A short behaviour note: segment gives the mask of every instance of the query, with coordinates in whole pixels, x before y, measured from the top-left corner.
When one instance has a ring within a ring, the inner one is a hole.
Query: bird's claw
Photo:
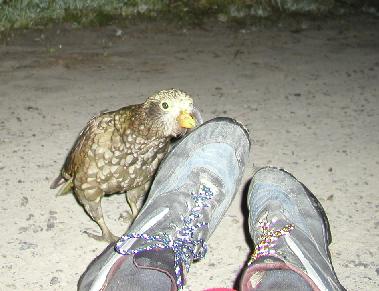
[[[99,235],[94,234],[87,231],[83,231],[83,233],[84,233],[89,236],[89,237],[99,241],[103,241],[111,243],[116,242],[119,238],[119,237],[112,234],[112,233]]]

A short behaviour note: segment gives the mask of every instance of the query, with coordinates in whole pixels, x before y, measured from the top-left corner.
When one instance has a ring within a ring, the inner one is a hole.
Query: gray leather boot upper
[[[255,251],[252,257],[253,262],[271,262],[275,265],[282,261],[292,270],[309,278],[313,288],[317,288],[321,290],[344,290],[337,278],[332,265],[328,246],[331,242],[331,237],[328,221],[324,210],[314,195],[301,183],[290,174],[280,169],[268,167],[259,170],[254,176],[249,187],[248,201],[249,213],[249,229],[256,247]],[[275,259],[271,260],[265,259],[271,257]],[[278,258],[277,262],[274,257]]]
[[[116,273],[122,264],[122,257],[134,256],[134,261],[139,267],[153,269],[157,269],[152,259],[138,261],[139,255],[163,250],[171,250],[174,269],[164,271],[174,279],[172,290],[180,289],[184,283],[184,273],[188,271],[192,261],[203,258],[207,250],[206,242],[221,220],[232,201],[240,183],[249,152],[250,143],[247,131],[234,120],[227,118],[217,118],[205,123],[178,142],[163,161],[160,166],[144,206],[131,227],[115,246],[114,250],[103,253],[104,258],[98,259],[100,266],[93,263],[82,277],[80,286],[91,286],[80,290],[98,290],[107,286],[112,286],[112,273]],[[91,268],[97,272],[94,276]],[[160,268],[165,269],[165,265]],[[110,290],[119,290],[114,288]]]

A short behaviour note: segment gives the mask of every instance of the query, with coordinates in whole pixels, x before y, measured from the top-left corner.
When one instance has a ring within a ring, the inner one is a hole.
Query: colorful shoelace
[[[294,224],[288,224],[277,230],[273,229],[271,225],[272,223],[267,221],[267,216],[258,221],[258,227],[260,228],[261,234],[258,238],[259,243],[255,247],[254,251],[252,254],[248,263],[248,265],[252,264],[255,260],[263,256],[275,256],[276,254],[274,247],[276,243],[279,238],[288,234],[294,229]]]
[[[189,215],[181,217],[183,224],[183,226],[177,230],[173,236],[171,236],[166,233],[159,233],[151,235],[140,233],[131,233],[123,235],[116,244],[115,249],[119,254],[126,255],[136,254],[145,251],[156,249],[169,249],[173,250],[175,258],[175,271],[177,279],[177,285],[178,289],[182,289],[184,282],[184,270],[188,272],[192,261],[202,259],[207,252],[207,247],[206,242],[202,239],[195,239],[195,232],[200,229],[208,226],[208,223],[201,221],[202,215],[201,211],[205,208],[209,207],[209,203],[215,194],[210,189],[202,184],[198,193],[191,193],[191,197],[194,202],[194,206],[189,211]],[[147,245],[136,249],[123,251],[122,246],[130,239],[143,239]]]

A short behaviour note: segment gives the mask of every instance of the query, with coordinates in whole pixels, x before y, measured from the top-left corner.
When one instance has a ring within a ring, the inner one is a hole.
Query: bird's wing
[[[63,184],[72,177],[75,162],[80,152],[83,145],[87,142],[95,128],[97,123],[97,119],[102,115],[108,112],[100,112],[100,113],[92,117],[80,133],[73,145],[70,151],[67,155],[64,163],[59,174],[50,185],[50,189],[55,189],[59,186]]]
[[[93,143],[95,137],[110,130],[114,130],[114,112],[108,111],[110,112],[102,112],[92,117],[80,133],[67,156],[64,164],[62,168],[62,175],[65,179],[69,179],[75,171],[87,154],[89,148]]]

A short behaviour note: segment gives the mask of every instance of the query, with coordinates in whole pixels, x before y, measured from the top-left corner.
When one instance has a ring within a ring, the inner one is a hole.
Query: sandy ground
[[[104,109],[115,109],[129,104],[142,102],[149,94],[159,89],[174,87],[183,89],[192,94],[205,119],[221,116],[229,116],[237,119],[247,126],[254,142],[244,181],[248,181],[254,167],[268,165],[283,166],[305,183],[323,203],[332,226],[333,240],[331,251],[336,271],[342,283],[350,290],[379,290],[378,180],[379,164],[379,21],[365,17],[356,17],[343,20],[304,21],[300,23],[267,28],[251,26],[243,29],[215,25],[202,29],[175,29],[158,25],[139,25],[127,28],[75,29],[66,27],[21,32],[0,48],[0,232],[0,290],[75,290],[78,278],[88,264],[106,245],[87,237],[82,230],[98,231],[97,227],[85,214],[72,195],[57,198],[49,185],[58,172],[67,153],[78,133],[92,115]],[[186,290],[200,290],[206,287],[231,287],[249,253],[241,208],[242,189],[209,243],[209,252],[204,260],[192,265]],[[106,220],[117,234],[122,234],[126,227],[118,218],[127,208],[123,194],[103,199]]]

